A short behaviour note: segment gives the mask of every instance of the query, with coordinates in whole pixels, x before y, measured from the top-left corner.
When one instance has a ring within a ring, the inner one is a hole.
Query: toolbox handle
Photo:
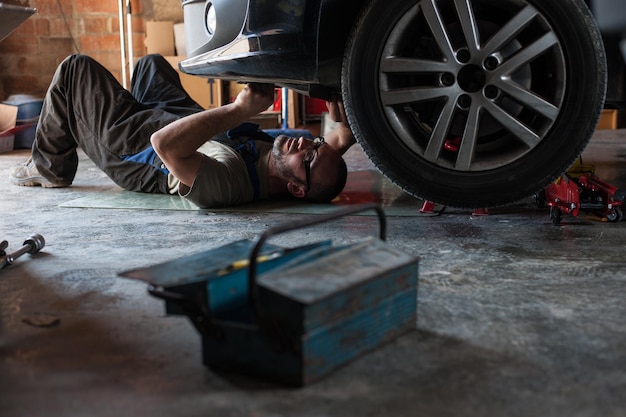
[[[371,203],[347,207],[314,218],[310,218],[296,223],[289,223],[276,226],[268,229],[260,235],[250,254],[248,273],[248,281],[249,301],[254,312],[258,313],[256,302],[258,295],[256,284],[257,259],[262,246],[270,237],[281,233],[315,225],[344,216],[370,210],[375,210],[378,216],[379,224],[379,237],[383,242],[386,238],[386,219],[382,208],[379,204]]]

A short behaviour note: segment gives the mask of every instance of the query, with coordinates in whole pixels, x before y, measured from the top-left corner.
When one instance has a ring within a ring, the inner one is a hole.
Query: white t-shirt
[[[168,180],[170,193],[177,193],[202,208],[221,207],[243,204],[254,200],[254,192],[245,162],[238,152],[228,146],[215,141],[208,141],[198,149],[202,156],[202,163],[194,182],[191,188],[181,183],[170,173]],[[268,198],[268,163],[272,145],[266,142],[255,141],[259,157],[256,166],[260,184],[259,199],[263,200]]]

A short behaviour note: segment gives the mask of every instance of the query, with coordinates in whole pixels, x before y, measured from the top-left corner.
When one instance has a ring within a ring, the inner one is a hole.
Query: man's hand
[[[338,126],[327,134],[325,136],[325,142],[342,154],[344,154],[356,141],[356,140],[351,130],[346,117],[344,107],[341,98],[338,94],[332,94],[330,99],[326,102],[330,117],[333,121],[338,122]]]
[[[348,125],[345,115],[345,111],[343,106],[343,102],[338,94],[333,93],[330,98],[327,102],[327,107],[330,116],[332,120],[336,122],[340,122],[346,126]]]
[[[234,104],[239,107],[239,109],[247,115],[246,117],[252,117],[268,109],[274,103],[274,85],[272,84],[250,83],[239,93],[235,100]]]

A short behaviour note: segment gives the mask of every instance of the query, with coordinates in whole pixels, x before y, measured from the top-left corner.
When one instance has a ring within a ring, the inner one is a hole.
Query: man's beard
[[[285,161],[284,145],[287,140],[289,140],[289,137],[283,135],[279,135],[275,140],[273,144],[272,152],[272,156],[274,160],[274,166],[279,175],[289,182],[294,182],[299,184],[302,182],[297,179],[291,170],[287,165]]]

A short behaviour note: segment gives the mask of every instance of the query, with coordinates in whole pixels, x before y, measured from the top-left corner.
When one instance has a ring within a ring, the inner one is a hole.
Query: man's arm
[[[333,94],[327,102],[327,107],[329,111],[329,115],[332,120],[340,123],[337,127],[324,136],[325,142],[334,148],[343,155],[356,141],[356,140],[350,128],[346,118],[343,103],[338,95]]]
[[[248,84],[239,94],[233,103],[187,116],[172,123],[153,133],[150,139],[153,148],[172,174],[188,187],[192,186],[200,167],[202,158],[197,149],[210,138],[237,126],[251,117],[267,109],[274,102],[274,86],[270,84]]]

